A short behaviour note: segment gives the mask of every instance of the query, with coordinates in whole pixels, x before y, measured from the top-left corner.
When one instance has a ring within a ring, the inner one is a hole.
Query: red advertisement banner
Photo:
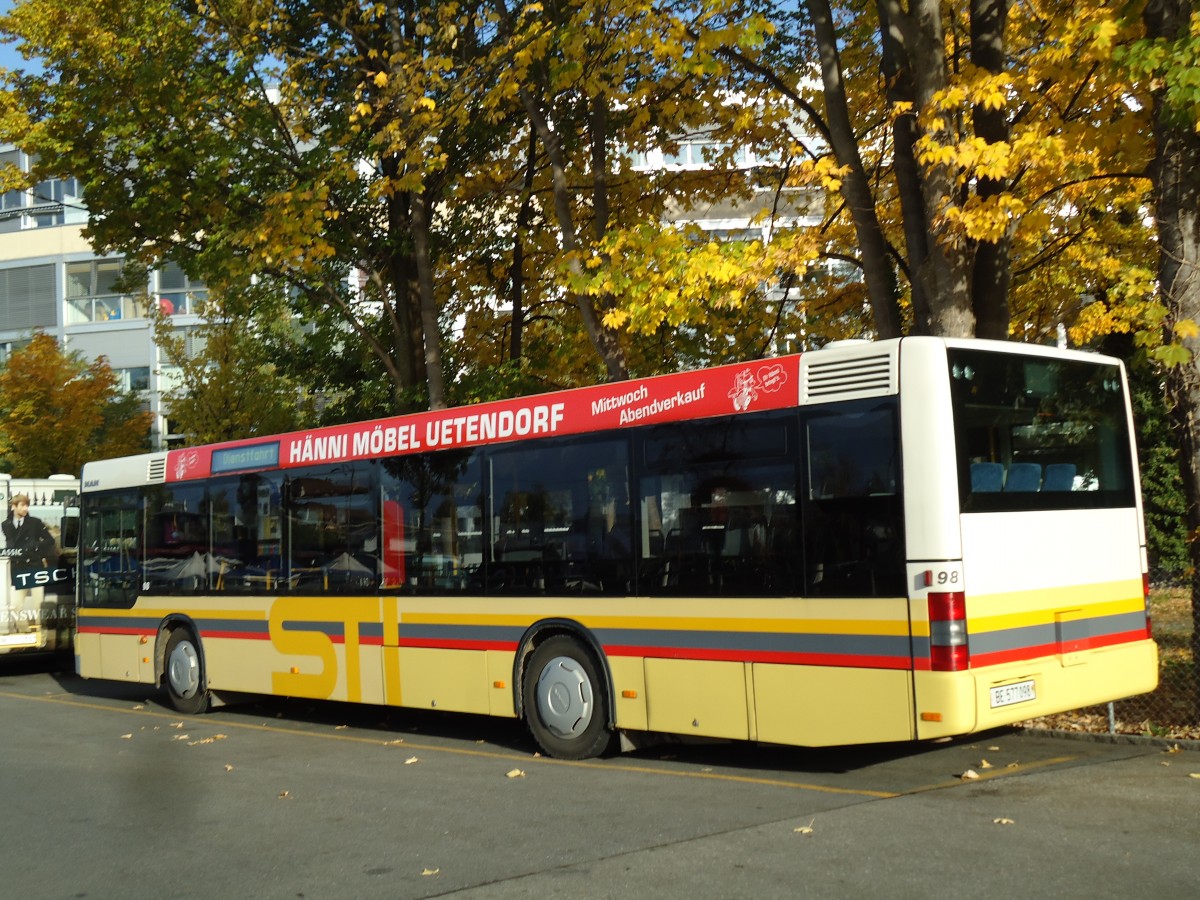
[[[493,402],[292,433],[266,439],[257,439],[169,451],[166,481],[188,480],[217,474],[303,466],[475,446],[554,436],[570,435],[787,407],[798,404],[799,355],[778,358]]]

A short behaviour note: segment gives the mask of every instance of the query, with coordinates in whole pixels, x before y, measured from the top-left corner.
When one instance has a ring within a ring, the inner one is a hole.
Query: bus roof
[[[838,342],[823,349],[799,354],[452,408],[89,463],[83,467],[83,489],[87,491],[154,483],[187,481],[214,476],[505,443],[524,439],[569,435],[793,407],[799,404],[857,396],[880,396],[897,391],[899,345],[920,344],[988,346],[1002,352],[1036,352],[1061,355],[1063,351],[1013,343],[912,337],[879,342],[861,341]]]

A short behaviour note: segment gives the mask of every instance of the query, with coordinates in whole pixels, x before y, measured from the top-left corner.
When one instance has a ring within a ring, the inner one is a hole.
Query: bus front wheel
[[[523,684],[523,697],[526,722],[535,741],[548,755],[562,759],[583,759],[601,755],[611,743],[612,735],[608,728],[608,703],[604,684],[592,655],[574,639],[560,635],[548,639],[535,648],[530,658]]]
[[[177,628],[171,634],[166,647],[165,682],[171,704],[177,711],[187,714],[198,714],[206,711],[209,703],[208,692],[204,685],[202,661],[198,644],[186,628]]]

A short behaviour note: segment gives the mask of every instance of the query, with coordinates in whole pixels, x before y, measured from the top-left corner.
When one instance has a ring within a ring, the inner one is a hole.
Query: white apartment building
[[[61,345],[91,361],[103,355],[119,376],[123,388],[137,392],[153,416],[152,447],[161,448],[171,436],[161,397],[172,384],[173,372],[160,358],[143,298],[117,292],[115,283],[122,270],[123,259],[97,256],[82,233],[88,215],[74,179],[51,179],[28,191],[10,191],[0,196],[0,363],[39,331],[55,336]],[[207,296],[202,284],[191,283],[178,266],[170,265],[152,274],[147,292],[184,327],[198,323],[197,307]],[[28,155],[10,145],[0,145],[0,163],[14,163],[29,171]]]

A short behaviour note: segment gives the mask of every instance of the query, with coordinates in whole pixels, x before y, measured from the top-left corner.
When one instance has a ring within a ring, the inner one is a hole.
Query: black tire
[[[173,630],[166,644],[164,682],[172,706],[181,713],[192,715],[206,712],[209,706],[209,694],[206,687],[200,648],[189,629],[182,627]]]
[[[610,745],[613,734],[608,728],[609,708],[606,686],[592,654],[573,638],[561,635],[548,638],[533,651],[524,675],[522,690],[525,720],[534,739],[547,755],[560,759],[579,760],[601,755]]]

